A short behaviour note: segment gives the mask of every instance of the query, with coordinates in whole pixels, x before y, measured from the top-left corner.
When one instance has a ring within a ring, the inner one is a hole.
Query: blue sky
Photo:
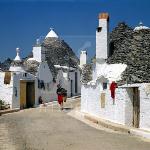
[[[135,27],[141,20],[146,26],[150,26],[150,9],[150,0],[0,0],[0,60],[3,60],[8,57],[14,58],[16,54],[15,49],[16,47],[20,47],[21,51],[21,57],[25,57],[32,51],[32,47],[35,43],[36,39],[41,36],[45,36],[49,32],[49,28],[53,27],[60,37],[66,41],[72,48],[77,55],[79,55],[81,49],[87,48],[88,54],[91,58],[95,53],[95,31],[98,25],[98,21],[97,17],[100,12],[108,12],[110,15],[110,31],[120,22],[124,21],[132,27]]]

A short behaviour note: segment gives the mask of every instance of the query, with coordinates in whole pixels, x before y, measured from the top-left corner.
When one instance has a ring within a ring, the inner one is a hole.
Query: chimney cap
[[[81,54],[86,54],[87,56],[87,51],[85,50],[81,50]]]
[[[107,19],[105,20],[109,21],[109,14],[107,13],[100,13],[99,15],[99,19]]]

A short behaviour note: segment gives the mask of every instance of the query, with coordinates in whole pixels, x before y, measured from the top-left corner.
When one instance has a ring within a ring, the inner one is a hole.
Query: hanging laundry
[[[46,87],[43,80],[38,80],[38,88],[41,89],[45,90],[45,86]]]
[[[111,93],[111,97],[112,97],[114,101],[115,98],[115,90],[117,87],[117,83],[116,83],[113,81],[110,86]]]

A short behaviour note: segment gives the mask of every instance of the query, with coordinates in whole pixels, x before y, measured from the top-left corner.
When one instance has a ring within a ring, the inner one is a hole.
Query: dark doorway
[[[73,95],[73,80],[71,80],[71,98]]]
[[[139,128],[139,124],[140,114],[140,102],[139,91],[138,87],[134,87],[133,90],[133,127],[138,128]]]
[[[27,82],[26,96],[26,102],[27,108],[33,107],[35,103],[35,87],[34,82]]]
[[[75,91],[76,95],[78,91],[78,79],[77,72],[75,72]]]

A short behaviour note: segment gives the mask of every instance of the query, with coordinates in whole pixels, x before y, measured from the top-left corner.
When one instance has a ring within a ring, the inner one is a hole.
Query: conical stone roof
[[[59,65],[63,66],[74,67],[74,68],[78,67],[79,61],[78,57],[77,57],[73,51],[65,41],[60,39],[61,38],[54,38],[56,37],[50,38],[50,37],[45,39],[42,45],[45,49],[44,54],[45,52],[46,60],[46,61],[50,62],[54,65]]]
[[[110,47],[110,51],[111,50],[113,49],[113,53],[108,59],[108,63],[113,64],[121,63],[126,64],[127,64],[127,68],[123,74],[122,77],[122,84],[127,83],[144,83],[142,82],[149,83],[150,81],[150,34],[150,29],[134,30],[123,23],[121,23],[113,30],[110,36],[110,39],[112,43],[109,43],[114,45]]]

